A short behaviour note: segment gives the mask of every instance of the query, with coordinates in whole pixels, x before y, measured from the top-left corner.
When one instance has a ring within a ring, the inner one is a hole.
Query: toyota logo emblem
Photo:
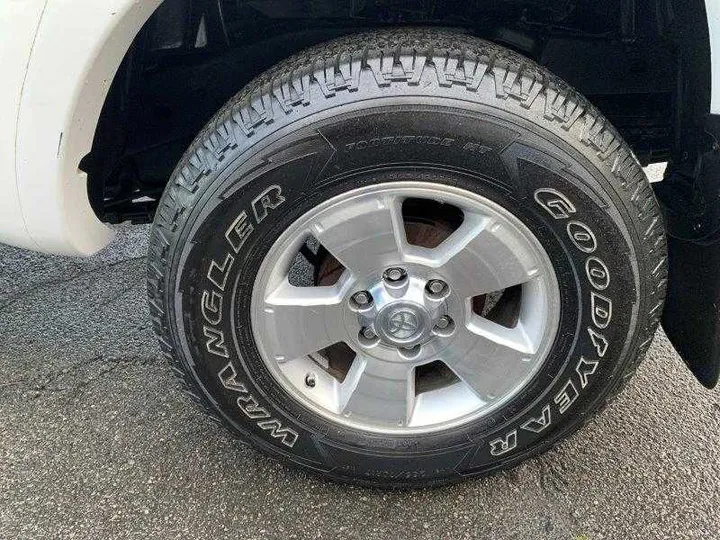
[[[396,312],[389,318],[387,328],[388,334],[397,339],[404,340],[413,337],[417,332],[420,326],[418,318],[416,314],[409,310],[401,310]]]

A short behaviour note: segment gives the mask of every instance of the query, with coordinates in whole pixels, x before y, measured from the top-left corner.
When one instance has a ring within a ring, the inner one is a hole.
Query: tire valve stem
[[[306,386],[310,388],[314,388],[316,385],[316,375],[313,373],[308,373],[305,378],[305,382]]]

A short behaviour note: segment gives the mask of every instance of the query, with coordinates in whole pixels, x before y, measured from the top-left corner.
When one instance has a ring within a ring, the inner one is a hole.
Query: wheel
[[[148,274],[151,312],[160,343],[188,393],[237,436],[276,458],[337,480],[380,486],[411,486],[443,483],[510,467],[568,437],[615,395],[635,369],[653,337],[662,308],[666,270],[665,234],[654,195],[632,152],[602,115],[567,85],[533,62],[491,43],[443,30],[377,31],[348,37],[303,52],[262,75],[228,103],[198,136],[177,167],[160,202],[151,235]]]

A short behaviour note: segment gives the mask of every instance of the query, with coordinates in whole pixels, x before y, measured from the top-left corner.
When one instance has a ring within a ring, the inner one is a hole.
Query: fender
[[[37,29],[47,0],[32,0],[22,1],[12,0],[0,10],[0,37],[13,36],[2,40],[4,45],[0,49],[0,63],[3,67],[3,78],[0,82],[0,135],[0,190],[0,241],[31,249],[40,249],[29,236],[22,214],[16,180],[16,165],[15,154],[17,119],[26,71]]]
[[[89,203],[85,174],[78,169],[82,157],[90,151],[100,112],[114,76],[133,39],[163,0],[35,0],[25,1],[11,0],[10,5],[19,12],[0,21],[0,35],[31,36],[30,42],[14,43],[19,57],[10,59],[11,83],[15,91],[17,112],[0,116],[17,119],[12,134],[0,126],[0,138],[6,148],[15,148],[14,159],[0,161],[0,209],[3,215],[0,219],[0,241],[49,253],[87,256],[105,247],[112,240],[112,231],[98,220]],[[18,30],[18,23],[24,28],[37,25],[37,33]],[[26,72],[18,68],[24,64],[28,67]],[[3,103],[0,109],[4,114],[7,105]],[[5,96],[5,83],[1,95]]]

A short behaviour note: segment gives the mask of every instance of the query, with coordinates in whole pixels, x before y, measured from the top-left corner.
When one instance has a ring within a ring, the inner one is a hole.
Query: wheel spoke
[[[266,351],[278,361],[284,361],[314,353],[343,339],[342,327],[344,282],[328,287],[294,287],[285,279],[266,299],[263,312],[266,329],[265,335],[270,337],[272,350]]]
[[[518,322],[516,326],[511,328],[506,327],[479,316],[473,315],[466,329],[470,333],[478,338],[513,351],[527,355],[533,355],[537,349],[537,345],[528,335],[522,321]]]
[[[311,226],[312,232],[321,244],[357,278],[368,276],[403,260],[403,248],[406,243],[404,226],[402,217],[401,200],[397,197],[386,195],[379,195],[350,201],[327,212]]]
[[[340,410],[351,418],[360,420],[364,417],[382,421],[395,426],[407,425],[410,421],[415,400],[414,379],[414,370],[412,366],[402,363],[383,362],[358,355],[353,362],[340,391]]]
[[[451,368],[462,381],[469,385],[480,398],[486,401],[491,401],[514,387],[523,376],[531,371],[536,349],[526,335],[521,325],[512,330],[483,319],[481,323],[472,323],[466,328],[461,329],[452,346],[445,351],[441,359]]]
[[[490,218],[479,214],[466,213],[463,224],[446,239],[441,245],[433,249],[416,248],[412,250],[417,262],[437,268],[446,279],[453,284],[453,288],[461,297],[466,298],[481,294],[486,294],[526,282],[539,274],[539,266],[532,245],[515,232],[509,229],[509,225],[501,225]]]

